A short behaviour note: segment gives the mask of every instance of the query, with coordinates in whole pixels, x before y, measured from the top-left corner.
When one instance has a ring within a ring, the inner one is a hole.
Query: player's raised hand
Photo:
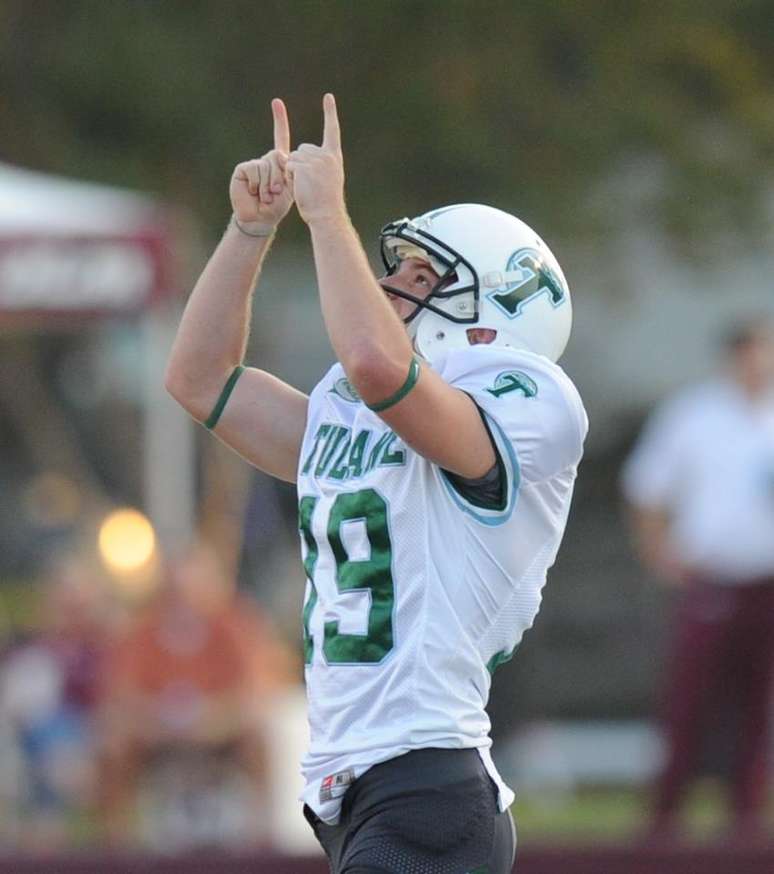
[[[274,148],[261,157],[240,163],[235,168],[230,181],[230,198],[234,214],[238,222],[246,229],[263,232],[275,227],[285,217],[293,202],[293,195],[287,179],[286,171],[290,146],[290,132],[287,111],[282,100],[275,98],[271,103],[274,125]]]
[[[332,94],[328,93],[323,98],[324,127],[322,145],[303,144],[289,155],[287,169],[299,213],[307,224],[340,218],[346,214],[344,198],[344,175],[339,122],[335,100]]]

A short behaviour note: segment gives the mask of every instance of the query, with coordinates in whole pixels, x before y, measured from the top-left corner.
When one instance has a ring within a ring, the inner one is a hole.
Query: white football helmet
[[[531,351],[557,361],[565,348],[571,330],[572,310],[569,286],[557,261],[548,247],[530,227],[517,218],[499,209],[477,204],[459,204],[433,210],[412,220],[406,218],[386,225],[380,235],[382,257],[388,276],[396,271],[401,259],[414,256],[428,259],[440,278],[425,301],[384,284],[391,293],[414,302],[418,308],[405,320],[418,353],[431,362],[444,350],[469,347],[471,327],[495,330],[493,344]]]

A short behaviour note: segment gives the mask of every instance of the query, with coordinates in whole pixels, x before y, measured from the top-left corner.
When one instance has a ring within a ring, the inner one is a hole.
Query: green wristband
[[[245,368],[243,365],[239,365],[234,368],[227,381],[210,415],[203,424],[208,430],[212,430],[217,424],[229,398],[238,380]]]
[[[418,360],[415,356],[412,360],[407,377],[403,385],[392,395],[380,402],[373,404],[365,404],[372,412],[381,412],[390,408],[403,399],[415,386],[419,378],[420,368]]]

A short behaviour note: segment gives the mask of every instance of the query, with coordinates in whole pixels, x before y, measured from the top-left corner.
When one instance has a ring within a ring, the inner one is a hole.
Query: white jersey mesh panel
[[[487,663],[498,654],[509,655],[521,640],[514,640],[514,629],[530,629],[540,606],[542,589],[546,576],[546,568],[553,561],[554,543],[547,543],[544,548],[537,556],[532,566],[525,574],[507,601],[502,605],[496,621],[480,641],[479,648],[483,659]]]

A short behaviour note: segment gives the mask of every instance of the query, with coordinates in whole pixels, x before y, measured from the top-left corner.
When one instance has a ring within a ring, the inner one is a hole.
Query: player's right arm
[[[629,521],[632,533],[634,547],[642,564],[662,581],[671,585],[680,585],[685,581],[688,570],[681,561],[673,542],[671,530],[671,515],[667,507],[654,507],[643,505],[629,504]]]
[[[680,585],[687,577],[689,570],[684,564],[674,541],[673,517],[676,499],[682,488],[683,479],[689,467],[691,445],[685,425],[694,419],[690,407],[686,408],[682,397],[678,398],[660,407],[649,419],[632,452],[626,460],[621,472],[621,487],[627,503],[628,519],[634,548],[641,563],[664,583]]]
[[[168,363],[165,380],[166,389],[198,422],[206,422],[222,399],[225,386],[245,355],[249,329],[252,293],[275,230],[292,205],[292,193],[285,180],[285,166],[291,144],[286,110],[281,100],[271,102],[274,119],[274,148],[261,158],[238,164],[231,178],[230,193],[234,217],[195,286],[184,311]],[[216,435],[261,470],[288,481],[295,481],[299,453],[305,427],[308,397],[265,371],[247,367],[239,376],[214,428]]]

